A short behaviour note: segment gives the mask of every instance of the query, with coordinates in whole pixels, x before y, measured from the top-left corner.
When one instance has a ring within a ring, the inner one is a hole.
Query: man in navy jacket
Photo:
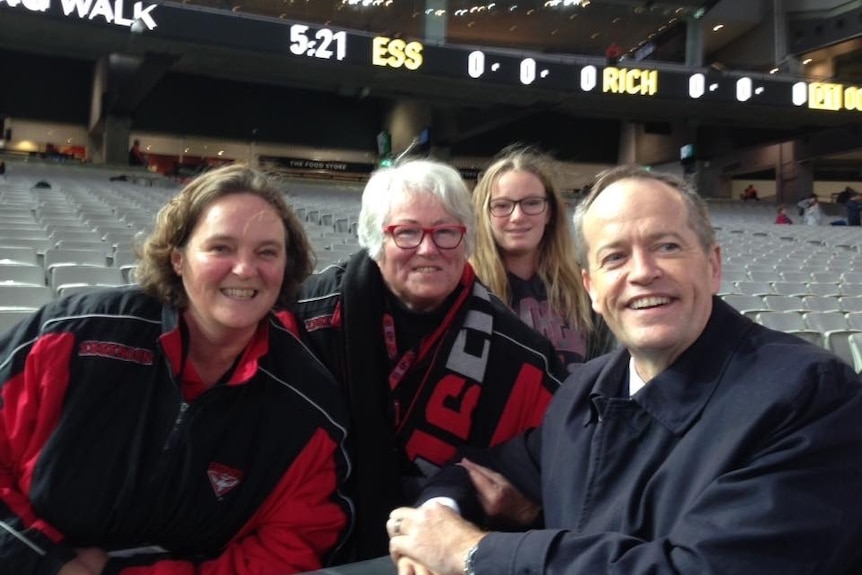
[[[540,428],[441,472],[425,491],[421,507],[395,509],[387,523],[391,552],[401,574],[429,569],[438,574],[578,574],[617,573],[628,575],[781,573],[834,575],[862,573],[862,390],[857,373],[833,355],[794,336],[769,330],[747,319],[715,297],[720,281],[720,254],[704,203],[682,180],[637,168],[622,166],[602,175],[575,215],[583,277],[595,310],[602,315],[624,348],[583,365],[556,394]],[[486,531],[490,519],[521,522],[532,519],[541,505],[545,528],[522,532]],[[512,484],[534,504],[513,506]]]

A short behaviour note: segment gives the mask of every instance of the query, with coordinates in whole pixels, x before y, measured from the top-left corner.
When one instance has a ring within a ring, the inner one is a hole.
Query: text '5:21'
[[[290,27],[290,51],[295,55],[311,57],[328,60],[334,58],[340,61],[346,57],[347,43],[347,35],[345,31],[335,32],[327,28],[321,28],[315,31],[311,30],[309,26],[300,24],[295,24]]]

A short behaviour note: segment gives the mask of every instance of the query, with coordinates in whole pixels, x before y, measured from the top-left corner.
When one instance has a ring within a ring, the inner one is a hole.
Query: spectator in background
[[[438,575],[543,573],[571,575],[619,573],[629,575],[720,574],[857,575],[862,572],[862,425],[862,388],[858,374],[836,356],[797,337],[767,329],[737,312],[715,295],[720,284],[720,253],[703,199],[679,178],[624,166],[604,173],[574,215],[585,282],[594,304],[625,348],[585,364],[556,394],[540,428],[474,457],[495,471],[484,475],[500,489],[510,481],[544,509],[545,528],[521,532],[489,532],[464,520],[448,507],[431,501],[416,509],[395,509],[387,523],[392,553],[402,575],[421,565]],[[451,465],[432,481],[422,498],[450,497],[469,518],[481,521],[486,502],[476,498],[471,470]]]
[[[183,574],[276,575],[309,571],[330,561],[351,521],[349,501],[339,492],[350,468],[344,450],[346,414],[338,385],[295,335],[295,319],[284,308],[312,267],[312,255],[301,224],[286,205],[280,188],[261,174],[241,165],[207,173],[187,186],[159,212],[154,231],[146,241],[136,275],[140,286],[108,289],[51,303],[0,338],[0,572],[21,575]]]
[[[816,195],[812,193],[809,197],[804,199],[797,203],[797,206],[800,210],[800,214],[803,218],[805,224],[808,225],[818,226],[823,224],[824,216]]]
[[[783,205],[779,205],[775,221],[776,224],[793,224],[793,222],[786,213],[786,209]]]
[[[339,378],[349,400],[354,435],[357,518],[355,559],[378,557],[389,551],[384,522],[392,508],[413,502],[425,480],[463,446],[488,447],[538,425],[564,371],[549,341],[525,325],[477,279],[467,259],[474,247],[475,221],[469,190],[456,169],[431,160],[413,160],[374,172],[364,189],[358,223],[359,251],[344,266],[331,266],[304,283],[296,308],[308,345]]]
[[[5,182],[6,165],[4,160],[0,158],[0,178],[2,178]]]
[[[625,53],[624,49],[615,41],[611,41],[613,42],[607,47],[606,52],[606,60],[608,66],[616,66],[619,62],[620,59]]]
[[[854,192],[853,188],[846,186],[842,191],[834,195],[834,199],[835,203],[842,204],[846,204],[847,201]]]
[[[858,226],[862,225],[862,217],[860,217],[860,194],[852,190],[845,204],[846,209],[847,225],[852,226]]]
[[[473,193],[473,203],[477,215],[476,246],[471,262],[479,278],[518,314],[525,323],[551,340],[564,364],[570,368],[611,350],[615,342],[603,320],[591,312],[589,296],[584,289],[575,257],[574,243],[564,201],[553,178],[553,162],[550,157],[528,148],[511,147],[504,150],[485,172]]]
[[[145,155],[140,148],[140,141],[137,139],[135,139],[132,146],[129,151],[129,166],[147,166],[148,164],[147,160]]]
[[[749,184],[744,190],[741,195],[741,199],[744,201],[752,200],[755,201],[759,201],[758,193],[756,189],[753,184]]]

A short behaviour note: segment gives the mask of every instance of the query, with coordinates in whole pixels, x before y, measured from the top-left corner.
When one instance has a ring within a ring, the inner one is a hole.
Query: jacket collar
[[[717,388],[744,335],[754,324],[717,297],[713,295],[713,309],[704,330],[695,342],[678,357],[676,361],[663,372],[651,380],[631,399],[674,434],[682,435],[695,423]],[[594,405],[598,398],[626,397],[620,390],[627,389],[627,371],[630,354],[624,349],[617,351],[601,372],[590,395]]]
[[[173,305],[164,305],[162,309],[162,333],[159,339],[164,353],[171,366],[172,373],[179,374],[184,362],[184,344],[181,323],[181,311]],[[237,365],[230,378],[230,383],[236,383],[248,380],[256,373],[259,360],[268,352],[269,342],[269,323],[274,320],[271,312],[260,323],[251,341],[242,353],[242,358]]]

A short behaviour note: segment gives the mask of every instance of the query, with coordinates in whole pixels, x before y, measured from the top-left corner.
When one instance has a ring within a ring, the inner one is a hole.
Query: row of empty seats
[[[839,310],[823,311],[792,310],[780,311],[755,311],[748,309],[743,312],[752,316],[755,321],[767,327],[795,335],[831,351],[853,366],[857,373],[862,372],[862,320],[862,311],[844,312]],[[732,300],[727,302],[733,304]]]
[[[0,310],[31,309],[55,297],[130,281],[135,262],[131,247],[137,235],[148,231],[158,210],[180,187],[167,181],[152,187],[129,182],[109,181],[108,170],[86,167],[20,164],[12,167],[5,183],[0,182],[0,199],[7,207],[0,211],[0,284],[31,284],[0,286]],[[851,335],[860,330],[856,314],[862,312],[862,229],[837,226],[772,225],[775,204],[741,205],[739,201],[709,200],[708,204],[722,251],[722,282],[719,294],[741,312],[766,325],[797,334],[832,350],[853,364]],[[359,249],[356,234],[362,187],[357,185],[310,182],[285,182],[285,197],[302,222],[318,259],[317,270],[347,258]],[[845,325],[829,330],[819,314],[828,314],[829,326]],[[51,189],[36,186],[42,179],[51,183]],[[846,339],[831,332],[848,333]]]

